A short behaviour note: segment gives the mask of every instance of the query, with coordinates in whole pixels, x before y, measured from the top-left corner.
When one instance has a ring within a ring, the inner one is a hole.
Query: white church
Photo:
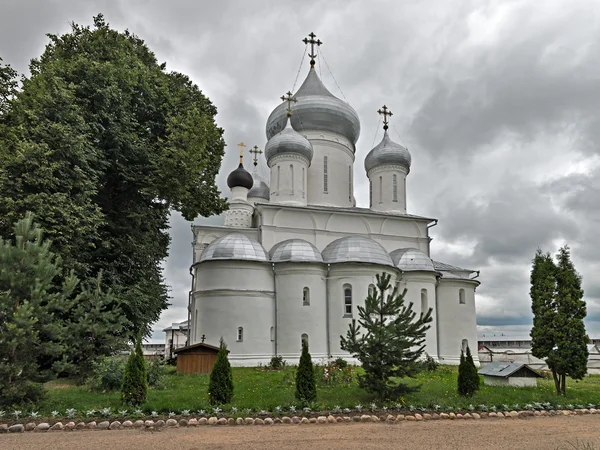
[[[321,44],[312,33],[304,42],[311,45],[311,67],[301,87],[293,94],[289,93],[270,115],[266,124],[267,142],[263,152],[270,170],[270,180],[264,180],[244,169],[241,153],[239,167],[232,171],[227,180],[231,193],[224,226],[193,225],[194,251],[189,309],[189,345],[204,343],[217,346],[222,335],[228,345],[231,364],[237,366],[267,365],[273,356],[279,355],[292,364],[299,360],[302,340],[307,341],[313,359],[352,358],[340,348],[340,335],[345,336],[352,319],[358,319],[358,308],[374,287],[376,274],[388,272],[401,291],[406,288],[405,302],[411,302],[417,313],[432,309],[432,321],[426,337],[426,353],[443,364],[458,364],[461,349],[469,345],[477,359],[475,293],[479,272],[461,268],[433,260],[430,254],[430,228],[438,223],[436,219],[409,214],[406,207],[407,181],[411,166],[411,155],[407,148],[393,141],[387,130],[390,113],[385,106],[377,112],[383,115],[384,137],[362,161],[370,188],[370,208],[356,207],[353,176],[357,142],[360,131],[359,116],[349,104],[330,93],[316,73],[314,46]]]

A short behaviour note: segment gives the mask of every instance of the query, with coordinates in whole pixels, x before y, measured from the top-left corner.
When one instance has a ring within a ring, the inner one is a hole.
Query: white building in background
[[[363,165],[370,184],[370,208],[356,208],[353,176],[357,141],[360,133],[359,117],[352,107],[329,92],[318,76],[313,61],[303,85],[275,108],[267,120],[265,156],[271,174],[268,182],[244,170],[241,155],[239,167],[229,174],[230,208],[225,215],[225,226],[193,226],[193,277],[189,307],[190,327],[189,344],[204,342],[217,346],[222,335],[228,345],[231,364],[249,366],[268,363],[273,356],[280,355],[289,361],[298,361],[302,340],[308,341],[313,358],[349,358],[348,354],[340,349],[340,334],[345,336],[352,319],[358,319],[358,310],[375,284],[375,274],[389,273],[418,313],[432,309],[433,320],[426,339],[426,353],[443,363],[458,364],[461,349],[469,345],[477,359],[475,300],[478,272],[434,261],[430,256],[430,229],[438,220],[407,213],[406,198],[411,159],[408,149],[393,141],[387,131],[390,113],[385,106],[378,112],[384,116],[384,138],[367,155]],[[319,45],[312,35],[308,43]]]
[[[186,319],[185,321],[173,323],[170,327],[163,329],[165,336],[165,342],[162,354],[166,359],[170,359],[174,357],[174,350],[185,346],[187,341],[188,333],[188,325],[189,323]]]

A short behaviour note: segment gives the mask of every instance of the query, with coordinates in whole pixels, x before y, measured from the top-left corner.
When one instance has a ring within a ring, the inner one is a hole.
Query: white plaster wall
[[[460,354],[463,339],[467,339],[475,364],[479,365],[475,307],[475,292],[476,282],[467,280],[451,279],[445,279],[441,277],[437,289],[438,327],[439,357],[441,363],[457,365],[460,361]],[[459,291],[462,287],[465,291],[465,304],[459,304]]]
[[[300,263],[277,263],[275,267],[275,272],[277,303],[277,354],[283,356],[289,363],[296,364],[300,358],[301,348],[301,335],[307,333],[309,342],[309,348],[312,358],[316,360],[327,357],[326,336],[326,297],[325,284],[326,268],[325,264]],[[303,306],[303,291],[305,287],[309,287],[310,297],[310,305]]]
[[[537,379],[534,377],[508,377],[510,378],[496,377],[488,376],[484,375],[484,384],[492,386],[502,386],[525,387],[537,387]]]
[[[438,360],[438,339],[437,332],[438,312],[436,308],[436,274],[429,272],[404,272],[398,284],[400,292],[405,288],[407,289],[405,297],[405,304],[412,303],[413,309],[417,314],[417,318],[420,313],[425,313],[428,311],[422,309],[421,293],[424,288],[427,293],[427,307],[432,309],[432,321],[429,329],[426,334],[425,347],[425,352],[434,359]]]
[[[406,214],[406,183],[407,169],[401,166],[391,165],[387,165],[374,168],[369,172],[368,176],[370,183],[370,208],[375,211],[379,211],[402,214]],[[393,178],[395,174],[397,180],[396,185],[397,194],[394,202],[393,187]]]
[[[270,203],[276,203],[303,206],[307,205],[308,192],[307,194],[308,179],[309,161],[302,157],[295,155],[284,155],[273,157],[269,162],[271,172],[270,195]]]
[[[375,275],[384,272],[392,274],[391,284],[396,282],[398,271],[390,267],[366,264],[347,263],[331,264],[328,281],[329,299],[330,345],[330,353],[332,358],[342,357],[348,360],[351,356],[340,348],[340,337],[346,335],[353,318],[359,321],[358,306],[364,306],[368,293],[369,285],[376,283]],[[344,285],[350,285],[352,289],[352,316],[346,316],[344,309]]]
[[[229,210],[225,211],[224,225],[228,227],[239,228],[250,228],[252,225],[252,219],[254,210],[253,206],[245,201],[232,201],[229,205]]]
[[[351,207],[355,205],[354,192],[353,166],[355,158],[354,151],[354,145],[344,137],[336,133],[328,132],[318,132],[307,130],[304,134],[309,140],[313,146],[314,154],[308,173],[308,204],[344,207]],[[324,188],[324,156],[327,156],[327,192]]]
[[[206,343],[217,346],[222,335],[230,349],[229,359],[233,366],[251,366],[268,363],[273,355],[273,346],[270,339],[270,329],[274,326],[275,318],[272,266],[267,263],[237,261],[210,261],[196,265],[196,288],[193,293],[192,316],[192,335],[193,343],[198,343],[203,333],[206,337]],[[238,327],[243,327],[243,341],[237,341]]]

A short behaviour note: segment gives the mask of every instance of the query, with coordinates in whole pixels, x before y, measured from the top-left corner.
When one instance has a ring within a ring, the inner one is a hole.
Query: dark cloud
[[[47,41],[45,34],[68,32],[70,21],[90,25],[92,16],[102,11],[113,27],[130,30],[140,36],[169,68],[188,74],[218,107],[217,123],[224,128],[227,150],[217,182],[226,197],[226,176],[237,164],[239,141],[265,148],[265,121],[283,93],[301,84],[308,68],[308,57],[298,73],[304,47],[300,40],[312,30],[325,42],[321,49],[327,63],[316,67],[330,91],[349,102],[359,113],[362,129],[356,152],[355,193],[359,206],[368,206],[368,185],[363,166],[364,157],[382,135],[376,110],[385,103],[394,111],[391,136],[409,147],[414,160],[408,180],[409,212],[440,218],[440,225],[431,229],[433,259],[481,270],[477,307],[479,328],[493,334],[497,329],[527,335],[531,320],[529,293],[530,262],[537,247],[553,253],[565,242],[571,246],[575,264],[583,277],[589,314],[588,328],[600,335],[600,283],[595,277],[600,269],[600,183],[600,93],[599,89],[600,23],[591,19],[600,15],[600,4],[582,0],[548,0],[541,9],[536,1],[511,2],[426,0],[419,2],[325,0],[317,1],[234,0],[215,2],[79,1],[5,0],[0,21],[0,57],[25,73],[29,59],[40,55]],[[164,265],[174,303],[157,324],[156,331],[186,317],[192,235],[188,223],[175,213],[172,218],[170,254]],[[263,159],[258,167],[263,177],[269,172]],[[222,218],[200,219],[196,222],[222,223]]]

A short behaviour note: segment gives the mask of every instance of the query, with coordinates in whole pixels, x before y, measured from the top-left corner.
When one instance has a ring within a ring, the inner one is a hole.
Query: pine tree
[[[478,372],[473,360],[470,349],[467,345],[466,356],[463,350],[461,350],[460,364],[458,370],[458,393],[462,396],[471,396],[480,388],[480,380]]]
[[[137,336],[135,349],[131,352],[125,369],[121,391],[121,400],[123,404],[134,405],[140,405],[145,402],[147,393],[147,382],[146,367],[141,344],[142,340],[141,331]]]
[[[572,263],[568,246],[559,248],[556,265],[549,254],[543,254],[539,249],[534,257],[531,275],[531,296],[534,321],[531,333],[532,341],[532,354],[539,358],[545,358],[548,366],[552,372],[557,394],[566,396],[566,376],[581,380],[587,372],[588,346],[589,341],[583,321],[587,313],[586,303],[583,299],[582,280]]]
[[[230,364],[228,360],[228,352],[226,344],[223,338],[221,337],[219,350],[216,361],[212,369],[210,376],[208,393],[210,403],[214,405],[227,404],[231,402],[234,394],[234,390],[232,372]]]
[[[295,397],[303,404],[308,404],[316,400],[317,396],[316,383],[315,375],[311,356],[308,347],[308,343],[304,340],[302,340],[302,350],[298,368],[296,372],[296,386]]]
[[[376,289],[366,298],[364,307],[358,305],[359,317],[359,327],[353,319],[346,337],[341,337],[341,348],[349,352],[362,363],[365,374],[359,377],[359,385],[366,390],[375,394],[382,400],[392,399],[403,393],[418,389],[418,387],[411,388],[399,380],[405,377],[413,377],[423,369],[423,365],[418,362],[424,351],[425,333],[430,327],[432,308],[417,318],[412,303],[405,305],[404,300],[406,289],[400,294],[397,287],[392,287],[390,282],[391,274],[382,273],[376,277]],[[361,326],[365,328],[366,334],[360,334]],[[391,293],[385,293],[392,288]]]

